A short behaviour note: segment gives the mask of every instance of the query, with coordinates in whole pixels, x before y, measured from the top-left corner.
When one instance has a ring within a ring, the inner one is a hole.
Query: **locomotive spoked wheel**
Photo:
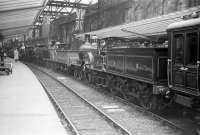
[[[86,78],[85,72],[81,70],[79,73],[79,79],[81,80],[85,80]]]
[[[89,72],[87,75],[87,81],[90,83],[92,83],[92,76]]]
[[[139,100],[141,106],[148,110],[155,110],[159,109],[158,101],[156,96],[154,95],[150,95],[152,96],[147,96],[149,97],[145,96],[141,97]]]
[[[118,92],[113,88],[110,88],[109,91],[113,96],[120,96]]]
[[[173,100],[168,101],[170,102],[165,102],[162,97],[161,95],[149,95],[151,96],[146,96],[140,97],[140,100],[139,101],[141,106],[147,109],[148,110],[155,111],[153,112],[157,111],[161,111],[167,107],[168,106],[170,106],[167,104],[171,104],[171,101]]]
[[[139,92],[138,90],[139,94],[138,99],[141,106],[146,109],[149,110],[155,110],[159,109],[159,104],[160,104],[158,99],[156,95],[153,95],[152,90],[151,88],[144,84],[139,84],[138,89],[139,87]]]
[[[78,74],[76,69],[74,72],[74,77],[77,78],[78,78]]]
[[[79,79],[82,80],[83,80],[83,72],[81,70],[79,73]]]

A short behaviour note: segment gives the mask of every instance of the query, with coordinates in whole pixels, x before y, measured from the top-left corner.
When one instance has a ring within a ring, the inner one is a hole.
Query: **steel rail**
[[[72,130],[70,131],[76,135],[80,135],[77,128],[75,127],[73,123],[63,110],[62,108],[56,100],[54,96],[53,97],[53,93],[52,95],[48,90],[47,87],[42,81],[38,76],[37,78],[43,87],[49,98],[55,107],[57,112],[58,112],[61,117],[61,119],[62,119],[69,124],[67,126]]]
[[[109,95],[111,97],[115,100],[117,100],[122,103],[126,105],[130,106],[138,111],[139,111],[146,115],[150,116],[156,120],[160,121],[163,125],[166,125],[176,130],[179,130],[187,134],[188,135],[193,135],[195,134],[183,128],[168,120],[148,110],[140,106],[133,103],[131,103],[127,101],[126,100],[121,98],[117,96],[114,96],[108,92],[102,91],[100,92],[105,95]],[[93,85],[95,88],[96,89],[100,88]],[[85,82],[85,83],[89,84],[86,82]],[[84,83],[83,81],[82,83]]]
[[[130,106],[135,109],[145,114],[146,115],[150,116],[156,120],[160,121],[163,125],[167,125],[167,126],[172,128],[176,130],[179,130],[183,132],[188,135],[194,135],[194,133],[179,126],[163,117],[158,115],[158,114],[153,113],[153,112],[146,109],[136,104],[132,103],[129,102],[124,99],[121,98],[117,96],[114,96],[108,92],[102,91],[101,89],[101,93],[107,96],[109,95],[111,97],[115,100],[117,100],[122,103],[126,105]],[[91,84],[85,81],[75,80],[78,81],[83,84],[86,84],[92,86],[96,89],[100,88],[99,87]]]
[[[118,100],[126,105],[128,105],[137,110],[149,116],[150,116],[156,120],[158,120],[164,125],[166,125],[176,130],[179,130],[187,134],[188,135],[193,135],[195,134],[191,132],[179,126],[178,126],[172,122],[152,112],[147,110],[146,109],[135,104],[129,102],[119,97],[115,97],[116,99],[117,100]]]
[[[48,73],[40,69],[39,68],[32,65],[30,66],[34,68],[45,74],[60,84],[64,87],[69,90],[75,95],[85,102],[87,104],[92,107],[92,109],[96,111],[99,115],[103,116],[103,118],[110,122],[111,124],[112,122],[113,127],[119,129],[123,135],[132,135],[132,133],[127,129],[125,127],[118,123],[112,118],[98,108],[92,103],[86,99],[81,96],[76,92],[69,86],[67,86],[54,77]]]
[[[194,135],[194,133],[179,126],[163,117],[158,115],[158,114],[153,113],[153,112],[146,109],[138,105],[125,100],[126,99],[123,99],[117,96],[114,96],[108,92],[102,91],[101,92],[101,93],[108,96],[108,95],[114,99],[115,100],[117,100],[122,103],[126,105],[130,106],[135,109],[149,116],[150,116],[156,120],[158,120],[164,125],[166,125],[176,130],[179,130],[187,134],[188,135]],[[79,81],[81,83],[86,84],[92,86],[96,89],[100,88],[99,87],[89,83],[85,81],[76,80]]]

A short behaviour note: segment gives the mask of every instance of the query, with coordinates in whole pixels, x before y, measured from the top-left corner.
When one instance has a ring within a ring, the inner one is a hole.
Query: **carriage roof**
[[[198,25],[200,25],[200,18],[194,18],[196,19],[192,19],[178,22],[170,24],[167,29],[170,30],[171,29],[175,29],[180,28],[193,26]]]
[[[98,30],[84,33],[75,35],[77,36],[75,37],[82,40],[84,40],[85,34],[94,35],[95,35],[99,38],[97,39],[101,39],[109,37],[118,37],[135,38],[149,36],[153,36],[167,34],[166,30],[167,30],[169,24],[171,24],[177,22],[182,21],[182,16],[190,14],[199,10],[199,7],[195,7],[190,9],[164,15],[157,17],[152,18],[139,21],[111,27],[105,28]]]

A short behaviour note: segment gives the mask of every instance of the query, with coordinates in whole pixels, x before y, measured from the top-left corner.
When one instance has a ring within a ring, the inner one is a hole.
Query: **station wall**
[[[85,31],[90,31],[116,25],[130,22],[134,21],[138,21],[144,19],[150,18],[173,12],[180,11],[192,7],[200,5],[200,0],[99,0],[98,9],[99,11],[86,17],[85,20]]]
[[[154,17],[174,12],[179,11],[200,5],[200,0],[99,0],[98,4],[92,6],[92,8],[88,9],[85,14],[83,23],[84,27],[84,32],[86,32],[101,29],[103,28],[121,24],[140,20]],[[66,44],[68,46],[69,46],[74,49],[77,49],[78,47],[79,42],[77,42],[73,35],[77,32],[73,30],[76,22],[76,15],[73,15],[69,17],[62,17],[56,20],[51,23],[49,35],[50,39],[56,40]]]

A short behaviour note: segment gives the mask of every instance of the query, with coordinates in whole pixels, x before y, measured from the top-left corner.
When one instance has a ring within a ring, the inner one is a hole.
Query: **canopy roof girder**
[[[42,15],[46,16],[50,16],[61,15],[68,15],[69,13],[69,12],[55,11],[44,11],[43,10]]]
[[[38,14],[34,22],[35,25],[39,23],[41,26],[42,24],[43,19],[41,19],[45,16],[47,16],[51,17],[51,20],[57,19],[55,18],[61,15],[67,15],[65,16],[72,14],[72,13],[74,10],[75,9],[85,9],[91,4],[85,4],[80,2],[83,0],[77,0],[73,1],[73,2],[69,0],[67,1],[50,0],[46,3],[46,5],[40,13],[41,14]]]
[[[4,3],[0,3],[0,13],[14,11],[22,10],[27,9],[41,8],[42,6],[41,0],[39,1],[32,1],[28,0],[30,1],[23,1],[23,3],[18,3],[20,2],[14,1],[12,2],[8,1]]]
[[[52,18],[55,18],[60,15],[68,15],[74,12],[74,9],[84,9],[91,5],[94,0],[88,0],[87,2],[83,0],[0,0],[0,32],[5,36],[15,35],[19,33],[22,32],[21,34],[24,34],[24,29],[28,30],[29,28],[39,28],[42,23],[44,19],[42,18],[45,16],[52,16]],[[25,28],[22,27],[25,26]],[[18,28],[17,30],[15,29]]]
[[[0,32],[6,37],[19,34],[23,34],[32,26],[36,16],[38,13],[46,3],[44,3],[48,0],[1,0],[0,5]]]
[[[88,4],[84,4],[75,2],[63,1],[49,1],[46,6],[57,7],[63,7],[61,8],[65,7],[74,8],[83,9],[88,7],[89,5]]]

